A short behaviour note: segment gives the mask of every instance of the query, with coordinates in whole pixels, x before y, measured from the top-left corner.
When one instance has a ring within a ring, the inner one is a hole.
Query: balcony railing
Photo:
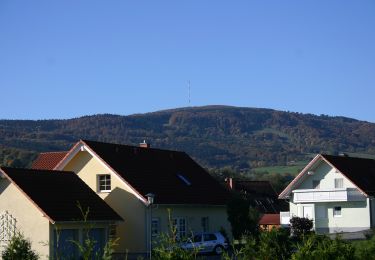
[[[344,189],[301,189],[293,191],[294,195],[293,199],[294,203],[313,202],[327,202],[350,201],[359,201],[364,200],[367,198],[355,188],[346,188]]]

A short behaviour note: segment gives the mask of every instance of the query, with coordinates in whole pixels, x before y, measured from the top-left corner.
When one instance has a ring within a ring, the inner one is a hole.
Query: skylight
[[[191,186],[191,182],[184,176],[180,174],[177,174],[177,175],[181,181],[182,180],[187,186]]]

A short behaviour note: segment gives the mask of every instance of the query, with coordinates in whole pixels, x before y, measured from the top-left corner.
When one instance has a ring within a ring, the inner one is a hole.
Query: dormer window
[[[105,174],[101,175],[98,175],[98,191],[101,192],[110,192],[111,190],[111,175],[109,174]]]
[[[187,186],[191,186],[191,182],[186,178],[188,177],[186,177],[181,174],[177,174],[178,178],[184,182]]]

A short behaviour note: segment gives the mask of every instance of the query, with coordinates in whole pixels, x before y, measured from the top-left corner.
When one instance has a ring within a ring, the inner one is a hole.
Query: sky
[[[0,119],[62,119],[104,113],[126,115],[187,106],[222,105],[269,108],[286,111],[350,117],[375,123],[375,1],[319,0],[294,1],[252,0],[223,1],[219,0],[132,0],[74,0],[54,1],[0,0]]]

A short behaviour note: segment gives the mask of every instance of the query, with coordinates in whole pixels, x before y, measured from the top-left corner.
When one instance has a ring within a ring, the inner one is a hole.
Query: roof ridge
[[[366,160],[375,161],[375,159],[371,158],[357,157],[351,156],[347,156],[333,155],[325,154],[321,153],[320,155],[326,158],[327,157],[341,158],[344,159],[353,159]]]
[[[143,148],[139,146],[133,145],[125,144],[110,142],[97,141],[84,139],[81,139],[84,143],[91,142],[103,144],[111,145],[126,146],[124,147],[137,148],[147,150],[161,151],[164,152],[172,152],[186,154],[186,152],[177,150],[165,149],[149,147],[150,148]]]
[[[51,151],[49,152],[41,152],[38,154],[44,154],[59,153],[66,153],[69,151]]]
[[[71,174],[69,173],[76,174],[72,171],[66,171],[56,170],[40,169],[21,168],[13,167],[1,166],[0,169],[4,169],[24,171],[34,172],[37,171],[41,172],[58,173],[67,173]]]

